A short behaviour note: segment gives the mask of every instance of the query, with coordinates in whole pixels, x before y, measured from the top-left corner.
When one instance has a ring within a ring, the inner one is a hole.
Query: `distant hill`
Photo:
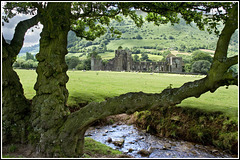
[[[103,36],[93,41],[89,41],[76,37],[74,32],[70,31],[68,35],[68,46],[69,55],[74,55],[80,57],[80,59],[86,57],[87,54],[93,51],[97,52],[103,56],[107,55],[106,59],[112,58],[114,55],[114,50],[121,46],[125,49],[129,49],[133,51],[139,50],[142,52],[151,53],[157,55],[165,50],[171,50],[175,52],[179,52],[190,53],[196,50],[200,49],[211,50],[215,50],[216,45],[218,37],[205,31],[200,31],[193,22],[191,26],[186,24],[182,18],[179,24],[172,25],[168,24],[157,26],[152,23],[146,23],[139,29],[130,18],[124,18],[124,20],[120,23],[113,20],[110,25],[122,32],[121,38],[114,37],[108,32]],[[230,44],[229,49],[231,52],[238,53],[238,30],[233,36]],[[28,52],[35,54],[39,51],[39,44],[29,47],[25,47],[20,51],[20,55],[24,54]],[[140,11],[136,12],[144,17],[147,14]],[[220,26],[221,29],[224,26]]]
[[[212,51],[215,50],[216,45],[218,38],[215,34],[210,34],[206,31],[200,31],[193,22],[191,26],[186,24],[182,18],[179,24],[172,25],[168,24],[157,26],[152,23],[146,23],[139,29],[130,18],[124,18],[124,20],[120,23],[113,20],[110,25],[122,32],[121,38],[113,37],[111,36],[110,32],[99,38],[94,41],[89,41],[76,37],[74,33],[70,31],[68,37],[68,49],[69,53],[76,54],[77,53],[81,56],[93,51],[93,50],[104,56],[106,54],[114,53],[114,51],[120,46],[132,50],[132,51],[137,50],[148,53],[155,52],[156,54],[165,50],[170,50],[188,53],[191,53],[195,50],[203,49]],[[238,52],[238,30],[233,36],[229,48],[231,52]],[[139,14],[145,15],[139,11]],[[222,24],[219,28],[223,28]]]
[[[38,44],[31,46],[27,47],[23,47],[20,51],[19,56],[25,55],[26,53],[27,52],[32,53],[34,55],[39,52],[39,44]]]

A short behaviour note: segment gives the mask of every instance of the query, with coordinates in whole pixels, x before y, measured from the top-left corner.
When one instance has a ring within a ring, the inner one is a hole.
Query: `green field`
[[[173,84],[173,87],[179,87],[186,82],[193,81],[201,78],[205,76],[180,75],[160,73],[156,73],[152,74],[148,73],[122,72],[93,71],[68,71],[67,73],[69,77],[69,82],[67,83],[67,87],[69,91],[69,95],[68,104],[73,105],[79,103],[90,101],[102,101],[108,97],[112,97],[129,92],[138,92],[140,91],[148,93],[158,93],[165,89],[169,84]],[[230,117],[236,120],[238,119],[238,86],[229,86],[229,88],[221,87],[214,93],[207,92],[198,98],[189,98],[183,101],[179,106],[187,107],[191,107],[203,109],[209,111],[221,111]],[[35,95],[35,91],[33,87],[35,83],[37,74],[34,70],[24,70],[16,69],[17,72],[23,85],[25,96],[30,100]]]

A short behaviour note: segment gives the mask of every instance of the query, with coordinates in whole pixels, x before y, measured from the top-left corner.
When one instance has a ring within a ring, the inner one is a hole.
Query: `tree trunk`
[[[38,20],[36,15],[33,18],[19,22],[15,30],[14,36],[10,44],[7,44],[3,36],[2,39],[3,40],[2,47],[2,94],[3,92],[2,99],[2,129],[3,133],[2,135],[3,139],[3,143],[22,143],[26,142],[27,127],[29,123],[30,111],[30,102],[25,98],[24,94],[23,89],[18,76],[12,67],[17,55],[22,47],[26,31],[31,27],[37,24]]]
[[[3,142],[6,143],[20,143],[25,141],[25,133],[26,131],[25,122],[26,124],[29,118],[30,104],[26,98],[25,97],[23,91],[23,89],[18,76],[12,67],[12,63],[13,59],[12,58],[8,56],[8,52],[6,48],[3,48],[2,71],[3,78],[2,80],[3,94],[2,99],[3,99],[2,103],[3,111],[2,109],[3,127]]]
[[[36,95],[33,99],[33,110],[31,118],[34,131],[38,133],[40,137],[39,142],[39,149],[42,153],[46,153],[46,156],[51,157],[57,156],[56,153],[56,148],[54,144],[55,138],[59,128],[61,127],[69,113],[66,103],[68,98],[68,91],[66,88],[66,84],[68,80],[68,77],[66,73],[68,68],[65,61],[65,56],[67,53],[67,36],[70,29],[70,15],[71,3],[57,3],[48,3],[46,10],[40,17],[40,21],[44,26],[40,36],[41,36],[40,43],[40,50],[36,57],[39,62],[37,69],[37,75],[38,73],[37,81],[34,87],[36,91]],[[55,155],[51,154],[55,152]]]

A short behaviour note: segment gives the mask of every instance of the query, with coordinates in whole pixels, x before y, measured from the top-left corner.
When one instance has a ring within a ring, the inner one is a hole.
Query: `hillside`
[[[183,19],[180,20],[180,23],[173,26],[170,24],[165,24],[158,26],[148,22],[144,23],[142,27],[138,28],[130,18],[126,18],[124,17],[123,21],[120,23],[113,20],[110,25],[122,32],[121,37],[112,36],[110,32],[108,32],[103,36],[93,41],[89,41],[76,37],[74,32],[70,31],[68,35],[68,50],[69,52],[68,57],[75,56],[79,57],[79,59],[86,59],[88,53],[95,51],[100,54],[103,59],[110,59],[114,57],[114,50],[121,46],[125,49],[129,49],[133,51],[133,53],[145,53],[149,54],[149,58],[154,61],[162,60],[162,55],[164,51],[169,50],[176,55],[178,54],[189,55],[196,50],[203,50],[212,53],[215,49],[218,37],[205,31],[201,31],[197,28],[195,24],[187,25]],[[238,30],[233,36],[229,47],[229,51],[231,55],[238,54]],[[28,52],[35,54],[39,51],[39,44],[34,46],[21,48],[20,56]],[[144,12],[138,12],[138,14],[145,16]]]
[[[122,34],[121,38],[113,37],[108,31],[102,38],[98,38],[94,41],[87,41],[83,39],[77,38],[73,32],[69,32],[68,41],[68,47],[69,53],[78,53],[82,58],[88,53],[94,50],[98,52],[104,59],[108,59],[114,57],[114,50],[121,46],[125,49],[127,48],[133,51],[140,50],[140,52],[151,53],[160,53],[166,50],[174,51],[176,53],[177,50],[180,55],[182,52],[187,53],[191,53],[195,50],[204,49],[211,52],[215,49],[218,37],[205,31],[201,31],[194,25],[196,24],[187,25],[183,19],[180,20],[180,23],[173,26],[170,24],[156,26],[152,23],[146,23],[140,28],[136,27],[133,21],[127,17],[120,23],[113,21],[110,24],[123,33]],[[238,48],[237,46],[238,42],[238,33],[236,32],[232,38],[231,44],[229,48],[231,52],[237,52]]]

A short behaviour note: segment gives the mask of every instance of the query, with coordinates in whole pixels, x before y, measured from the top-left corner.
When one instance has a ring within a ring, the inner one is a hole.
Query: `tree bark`
[[[2,46],[2,94],[3,92],[2,99],[2,115],[3,143],[24,143],[26,140],[27,127],[29,123],[30,111],[30,102],[25,98],[24,94],[23,89],[18,76],[14,70],[13,71],[12,65],[15,61],[16,57],[23,45],[24,37],[27,30],[38,23],[38,16],[34,16],[33,18],[23,21],[19,22],[15,29],[15,33],[13,38],[10,44],[6,43],[6,42],[3,36],[2,38],[3,41]]]
[[[41,36],[40,43],[40,50],[36,57],[39,62],[38,66],[36,70],[37,74],[38,74],[37,81],[34,87],[36,91],[36,95],[33,99],[32,105],[33,109],[31,117],[32,124],[34,131],[38,133],[40,137],[39,142],[39,149],[42,153],[46,153],[46,156],[51,157],[57,156],[55,151],[53,151],[57,149],[54,144],[56,134],[70,112],[66,106],[68,95],[68,91],[66,88],[66,84],[68,80],[68,77],[66,73],[68,68],[65,61],[65,56],[68,52],[67,51],[67,36],[70,29],[70,25],[71,3],[53,3],[49,2],[46,9],[41,14],[40,21],[44,26],[40,36]],[[51,154],[55,153],[55,155]]]

